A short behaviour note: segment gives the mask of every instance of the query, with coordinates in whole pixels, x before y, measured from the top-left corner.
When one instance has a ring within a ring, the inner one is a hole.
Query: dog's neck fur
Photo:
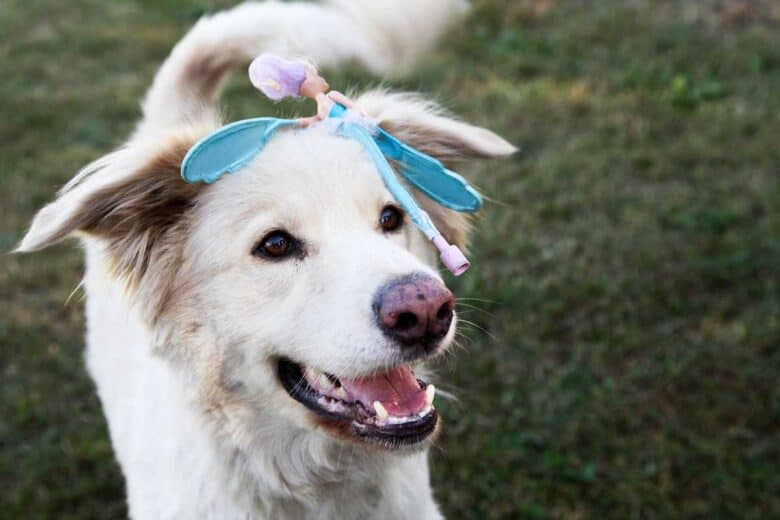
[[[96,385],[107,418],[112,442],[128,483],[127,494],[133,518],[366,518],[430,518],[439,516],[431,495],[426,453],[394,455],[337,442],[317,432],[303,430],[278,417],[252,418],[253,431],[242,440],[241,427],[218,409],[205,410],[187,376],[154,352],[152,331],[142,321],[139,307],[129,301],[122,281],[113,278],[100,244],[86,239],[87,267],[84,286],[87,293],[88,346],[85,359]]]

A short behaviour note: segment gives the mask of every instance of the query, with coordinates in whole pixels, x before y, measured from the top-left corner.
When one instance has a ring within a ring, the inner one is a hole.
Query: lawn
[[[458,402],[441,402],[446,429],[431,458],[436,496],[450,518],[764,518],[780,516],[780,44],[780,6],[772,0],[631,1],[477,0],[467,24],[452,31],[417,76],[388,85],[428,93],[468,120],[493,128],[521,148],[515,158],[463,169],[493,201],[485,208],[472,244],[473,270],[451,284],[462,299],[463,347],[438,368],[443,387],[459,396]],[[119,144],[137,119],[139,99],[168,50],[199,15],[229,4],[222,1],[2,0],[0,20],[0,251],[9,251],[20,238],[35,211],[80,167]],[[114,518],[124,516],[123,484],[94,391],[82,363],[84,321],[78,283],[83,269],[80,251],[71,243],[31,256],[0,256],[0,518]],[[265,108],[243,78],[233,79],[223,103],[232,118],[254,115]],[[379,81],[356,69],[328,76],[334,85],[372,85]]]

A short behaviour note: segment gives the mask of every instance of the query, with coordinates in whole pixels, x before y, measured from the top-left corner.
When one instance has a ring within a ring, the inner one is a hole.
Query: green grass
[[[444,387],[460,395],[460,402],[440,404],[447,426],[432,459],[435,495],[451,518],[559,518],[780,517],[780,117],[780,11],[771,0],[745,2],[753,7],[740,15],[738,1],[477,1],[468,25],[455,30],[418,76],[393,86],[429,92],[467,119],[496,129],[522,149],[514,159],[471,167],[470,176],[492,197],[473,240],[473,270],[453,284],[466,306],[463,348],[440,369]],[[8,251],[21,236],[32,215],[79,167],[121,143],[138,115],[138,100],[173,43],[200,14],[228,2],[188,1],[4,0],[0,10],[0,249]],[[82,364],[82,301],[65,301],[82,273],[80,253],[71,244],[31,256],[3,256],[0,262],[0,518],[108,518],[124,515],[123,485],[94,392]],[[255,114],[261,106],[243,78],[230,84],[225,104],[232,117]],[[370,84],[377,81],[356,70],[334,76],[333,85]]]

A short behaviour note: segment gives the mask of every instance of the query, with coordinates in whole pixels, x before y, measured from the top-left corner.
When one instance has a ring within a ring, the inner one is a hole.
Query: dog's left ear
[[[490,130],[463,122],[446,115],[441,107],[414,94],[402,93],[390,93],[380,90],[366,92],[356,99],[357,106],[378,122],[382,128],[396,137],[419,150],[440,160],[448,167],[459,160],[473,158],[489,159],[509,156],[516,151],[516,147]]]
[[[492,131],[463,122],[446,115],[439,106],[414,94],[392,93],[374,89],[356,98],[356,105],[379,123],[380,127],[407,144],[439,160],[448,167],[457,171],[456,163],[465,159],[485,159],[505,157],[514,153],[517,148]],[[424,196],[417,196],[418,202],[431,216],[437,227],[449,241],[464,248],[470,220],[463,214],[448,210]]]

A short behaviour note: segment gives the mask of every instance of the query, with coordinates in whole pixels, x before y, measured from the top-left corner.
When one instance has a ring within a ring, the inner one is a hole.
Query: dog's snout
[[[428,346],[444,337],[452,324],[455,301],[453,295],[439,280],[427,275],[417,274],[393,280],[380,289],[375,299],[374,308],[379,326],[385,333],[403,344]]]

